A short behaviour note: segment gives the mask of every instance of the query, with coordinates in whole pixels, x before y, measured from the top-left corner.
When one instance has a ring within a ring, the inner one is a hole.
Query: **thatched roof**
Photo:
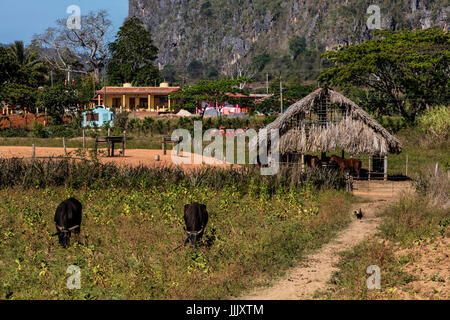
[[[367,154],[372,155],[385,155],[389,153],[399,154],[403,149],[398,139],[391,134],[367,113],[352,101],[341,94],[330,89],[319,89],[292,105],[272,123],[267,126],[267,135],[259,134],[260,146],[270,134],[270,129],[278,129],[280,138],[280,154],[295,152],[330,152],[340,148],[353,155]],[[322,123],[301,124],[296,127],[292,127],[292,119],[315,112],[313,106],[322,103],[326,101],[328,106],[338,106],[340,110],[345,110],[341,118],[337,121]],[[254,147],[257,141],[256,136],[250,143],[250,147]]]

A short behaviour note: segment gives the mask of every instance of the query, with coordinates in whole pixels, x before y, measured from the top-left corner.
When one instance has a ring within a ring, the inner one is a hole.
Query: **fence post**
[[[67,155],[66,148],[65,139],[63,136],[63,144],[64,154]]]
[[[303,173],[305,170],[305,157],[303,152],[301,155],[301,172]]]
[[[85,131],[83,128],[82,133],[83,149],[86,149],[86,140],[85,135]]]
[[[372,156],[369,155],[369,166],[368,177],[368,181],[372,180],[371,179],[371,172],[372,160]]]
[[[35,144],[33,144],[32,147],[32,159],[35,160]]]
[[[166,145],[164,137],[163,136],[162,141],[163,155],[166,155]]]
[[[408,177],[408,155],[406,155],[406,163],[405,176]]]
[[[387,154],[384,158],[384,181],[387,181],[388,179],[388,158]]]
[[[436,162],[435,171],[435,177],[437,177],[438,173],[438,168],[439,164],[440,163]]]
[[[123,145],[123,157],[125,157],[126,143],[126,130],[124,130],[124,134]]]

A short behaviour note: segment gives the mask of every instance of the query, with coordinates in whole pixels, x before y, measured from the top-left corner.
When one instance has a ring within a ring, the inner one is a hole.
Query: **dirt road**
[[[350,249],[363,240],[374,235],[380,222],[380,218],[376,218],[376,214],[400,198],[401,192],[410,192],[410,184],[407,182],[377,182],[373,181],[369,182],[356,182],[355,187],[354,194],[364,199],[370,201],[355,206],[354,210],[361,208],[364,215],[363,220],[357,220],[353,215],[353,211],[348,213],[352,215],[353,220],[349,227],[341,232],[336,239],[324,246],[316,252],[309,255],[297,266],[288,271],[284,277],[268,288],[258,289],[240,298],[246,300],[295,300],[312,299],[314,294],[317,289],[324,289],[333,272],[338,270],[333,266],[339,261],[339,253]]]
[[[125,157],[118,157],[118,149],[115,153],[116,157],[111,158],[100,156],[100,160],[103,162],[114,162],[118,164],[137,166],[141,164],[152,167],[155,166],[162,166],[179,165],[183,168],[193,168],[208,165],[216,166],[225,168],[231,166],[228,164],[218,164],[216,159],[205,157],[201,158],[196,162],[193,154],[186,152],[182,152],[180,156],[175,156],[172,158],[171,154],[172,150],[168,150],[166,155],[163,155],[163,150],[135,149],[127,149],[125,152]],[[14,146],[0,146],[0,157],[7,158],[17,157],[20,158],[30,158],[32,155],[32,147]],[[64,155],[64,148],[36,147],[35,154],[36,157],[56,157]],[[67,148],[66,150],[71,156],[76,157],[76,149]],[[160,160],[156,162],[155,158],[158,154]]]

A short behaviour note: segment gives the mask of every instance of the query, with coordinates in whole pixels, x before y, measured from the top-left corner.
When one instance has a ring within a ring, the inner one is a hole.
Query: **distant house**
[[[241,106],[240,104],[231,104],[227,102],[216,102],[202,101],[202,108],[196,108],[196,114],[200,114],[206,111],[206,110],[215,109],[219,114],[224,115],[229,115],[246,113],[250,113],[250,108]],[[245,99],[250,101],[254,101],[254,103],[259,103],[265,99],[270,97],[273,95],[261,94],[251,94],[247,95],[241,94],[235,94],[227,93],[226,95],[232,98],[237,99],[235,98]]]
[[[105,108],[102,106],[98,106],[93,109],[88,111],[83,112],[83,119],[82,126],[84,127],[91,126],[95,126],[100,127],[109,122],[111,126],[112,124],[113,126],[114,118],[114,113],[107,108]]]
[[[92,101],[93,104],[106,106],[128,111],[148,111],[146,112],[168,111],[172,109],[172,101],[170,95],[181,90],[179,87],[170,87],[168,83],[161,83],[159,87],[133,87],[130,83],[126,83],[121,87],[105,87],[98,91]]]

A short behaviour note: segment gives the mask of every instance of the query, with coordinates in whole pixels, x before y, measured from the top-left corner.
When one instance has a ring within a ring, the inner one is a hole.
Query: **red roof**
[[[174,93],[182,89],[179,87],[106,87],[106,94],[137,94],[168,95]],[[97,91],[97,94],[104,94],[105,88],[100,89],[102,90]]]

